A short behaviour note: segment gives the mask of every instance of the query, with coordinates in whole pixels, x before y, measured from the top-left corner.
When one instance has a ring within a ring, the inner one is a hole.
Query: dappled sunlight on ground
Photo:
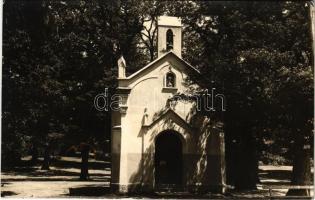
[[[21,159],[25,162],[21,167],[1,172],[1,194],[6,196],[19,197],[60,197],[69,195],[69,188],[85,187],[89,186],[98,187],[109,187],[110,177],[110,173],[109,162],[92,159],[89,160],[90,169],[89,170],[89,181],[82,181],[79,179],[80,175],[80,171],[81,159],[74,157],[62,157],[59,159],[51,162],[50,170],[41,170],[40,164],[33,166],[28,166],[27,162],[30,160],[30,157]]]
[[[243,199],[247,198],[262,199],[268,198],[269,192],[266,186],[276,185],[279,186],[286,186],[290,185],[290,179],[292,167],[290,166],[271,166],[267,165],[259,167],[259,175],[261,183],[257,185],[257,190],[249,191],[242,191],[228,190],[225,195],[205,194],[193,194],[186,192],[181,192],[157,193],[149,195],[138,195],[128,196],[124,195],[120,196],[109,193],[110,173],[110,167],[108,162],[91,159],[89,164],[91,168],[89,171],[90,175],[90,180],[86,181],[79,180],[81,158],[62,157],[59,161],[53,162],[49,170],[41,170],[40,165],[29,167],[31,166],[25,166],[12,170],[1,172],[1,196],[14,197],[20,198],[23,197],[69,197],[69,188],[80,189],[87,189],[91,194],[87,194],[83,196],[101,196],[104,198],[120,198],[125,199],[136,198],[157,199],[157,198],[176,199]],[[287,189],[272,189],[272,196],[285,196]],[[94,195],[93,191],[101,190],[103,191],[102,195]],[[103,194],[105,190],[107,194]],[[313,191],[311,191],[311,195],[313,195]]]
[[[4,185],[5,186],[1,187],[1,191],[15,191],[13,192],[17,194],[12,196],[13,197],[21,198],[22,197],[64,197],[69,195],[69,188],[72,187],[78,187],[90,185],[95,185],[95,182],[77,181],[22,181],[14,181]],[[98,183],[99,186],[105,186],[106,183]]]
[[[292,170],[292,166],[279,166],[265,165],[261,165],[263,166],[259,166],[259,175],[260,181],[261,183],[257,185],[257,186],[259,190],[263,190],[265,186],[285,186],[283,187],[290,185],[290,181]],[[288,190],[289,189],[272,189],[272,195],[275,196],[285,196]],[[311,196],[314,196],[314,192],[315,191],[311,190]],[[313,167],[311,170],[313,174]]]

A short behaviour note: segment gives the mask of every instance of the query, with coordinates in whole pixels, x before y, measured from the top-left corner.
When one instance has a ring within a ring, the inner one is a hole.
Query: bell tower
[[[158,57],[168,52],[169,51],[173,51],[177,56],[181,57],[182,39],[182,30],[181,19],[177,17],[164,16],[160,16],[158,19],[158,32],[157,37],[158,45]]]

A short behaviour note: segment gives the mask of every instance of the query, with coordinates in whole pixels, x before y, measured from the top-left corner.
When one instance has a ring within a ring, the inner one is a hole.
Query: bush
[[[74,157],[78,155],[77,154],[78,148],[75,146],[74,145],[70,146],[66,151],[65,154],[66,156],[70,156]]]
[[[286,159],[284,156],[280,155],[278,155],[266,152],[263,152],[261,159],[261,162],[262,160],[263,164],[268,165],[291,165],[290,160]]]

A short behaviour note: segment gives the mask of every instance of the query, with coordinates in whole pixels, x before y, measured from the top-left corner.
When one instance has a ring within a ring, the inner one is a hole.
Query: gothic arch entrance
[[[169,130],[163,132],[158,135],[155,141],[155,158],[154,162],[155,166],[155,184],[156,188],[161,188],[173,186],[178,186],[182,185],[183,169],[183,146],[180,134],[175,131]]]

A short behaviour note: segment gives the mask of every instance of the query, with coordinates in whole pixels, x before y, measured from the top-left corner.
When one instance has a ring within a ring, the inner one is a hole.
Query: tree
[[[312,110],[309,102],[312,102],[312,89],[310,67],[310,41],[308,13],[304,3],[282,2],[240,2],[236,4],[227,2],[185,2],[173,12],[183,17],[183,22],[189,25],[184,29],[184,41],[192,41],[194,48],[186,48],[183,56],[199,68],[202,73],[207,76],[203,79],[194,79],[206,88],[215,87],[223,92],[227,100],[227,110],[224,115],[226,137],[227,171],[228,182],[240,189],[254,189],[258,180],[258,158],[264,145],[261,141],[268,137],[269,133],[281,133],[277,129],[288,130],[290,137],[279,134],[275,138],[285,138],[276,140],[277,144],[289,147],[290,140],[295,142],[294,147],[308,145],[311,131],[307,127],[312,124],[312,118],[309,112],[302,111],[300,105],[307,105],[305,109]],[[279,94],[291,94],[291,87],[300,88],[301,84],[306,89],[301,91],[297,100],[289,102],[284,98],[280,98]],[[305,166],[305,170],[309,171],[307,162],[310,158],[305,153],[305,161],[294,161],[295,165]],[[288,82],[281,78],[283,70],[293,71],[285,77],[291,81]],[[300,173],[297,179],[304,183],[306,173]],[[303,77],[295,78],[294,72],[298,68]],[[294,157],[301,159],[301,151],[292,151],[298,154]],[[307,135],[307,140],[297,139]],[[303,84],[294,81],[303,79]],[[296,124],[295,129],[290,128],[292,124]],[[297,122],[291,121],[296,118]]]
[[[309,160],[312,144],[313,106],[313,75],[311,53],[310,25],[308,8],[304,2],[238,2],[237,4],[229,2],[198,2],[184,1],[180,2],[136,1],[70,1],[42,1],[29,2],[21,1],[7,1],[4,6],[3,75],[3,158],[15,164],[24,151],[23,142],[30,137],[34,147],[46,144],[49,133],[58,132],[65,134],[64,143],[68,145],[76,145],[91,138],[102,140],[110,134],[110,113],[96,111],[93,105],[93,98],[107,87],[111,93],[115,93],[117,70],[116,61],[122,54],[127,61],[128,73],[132,73],[155,58],[156,20],[159,15],[166,14],[182,17],[184,26],[183,31],[184,40],[183,58],[195,66],[204,74],[203,78],[192,77],[192,81],[198,83],[205,89],[218,88],[227,98],[227,112],[218,114],[209,112],[203,114],[223,118],[225,122],[227,167],[228,182],[240,189],[254,189],[258,180],[258,161],[262,149],[266,149],[263,139],[272,139],[276,145],[291,149],[294,154],[292,184],[309,184]]]
[[[29,136],[33,145],[34,159],[36,156],[36,147],[45,148],[50,133],[58,132],[65,134],[64,141],[65,145],[77,144],[91,137],[101,141],[110,136],[110,112],[98,112],[94,107],[93,102],[95,96],[107,87],[112,94],[116,85],[116,60],[123,54],[129,62],[129,71],[136,70],[137,62],[143,62],[139,58],[141,53],[137,49],[139,35],[143,26],[136,3],[125,2],[73,1],[69,2],[59,1],[34,1],[30,2],[10,1],[4,5],[4,27],[3,92],[4,96],[3,103],[3,139],[6,143],[4,154],[9,155],[11,151],[16,151],[17,159],[23,154],[21,136]],[[4,159],[10,159],[10,156],[3,156]],[[49,153],[48,148],[45,152]]]
[[[41,47],[44,43],[45,34],[44,19],[45,10],[41,9],[42,1],[35,1],[30,4],[20,1],[8,1],[4,6],[4,17],[3,62],[3,142],[8,143],[3,146],[5,150],[3,151],[4,159],[9,155],[15,160],[12,164],[17,164],[16,162],[23,153],[23,137],[34,135],[41,135],[42,128],[45,123],[39,123],[40,119],[44,114],[46,110],[38,109],[46,104],[42,102],[42,91],[40,87],[40,81],[45,79],[45,75],[42,70],[38,66],[45,61],[42,56]],[[12,155],[11,151],[17,152]],[[40,80],[37,77],[42,76]],[[14,144],[12,147],[10,144]]]
[[[81,168],[80,179],[85,180],[87,180],[89,178],[88,167],[88,161],[90,149],[90,145],[89,145],[85,143],[81,143],[79,149],[80,147],[82,161],[81,164]]]
[[[156,57],[156,53],[157,31],[157,25],[158,17],[162,15],[165,13],[165,9],[166,7],[165,2],[161,2],[154,0],[149,0],[151,1],[146,1],[142,2],[139,11],[140,14],[141,12],[141,19],[143,26],[140,36],[141,41],[149,52],[150,62],[154,60]]]

